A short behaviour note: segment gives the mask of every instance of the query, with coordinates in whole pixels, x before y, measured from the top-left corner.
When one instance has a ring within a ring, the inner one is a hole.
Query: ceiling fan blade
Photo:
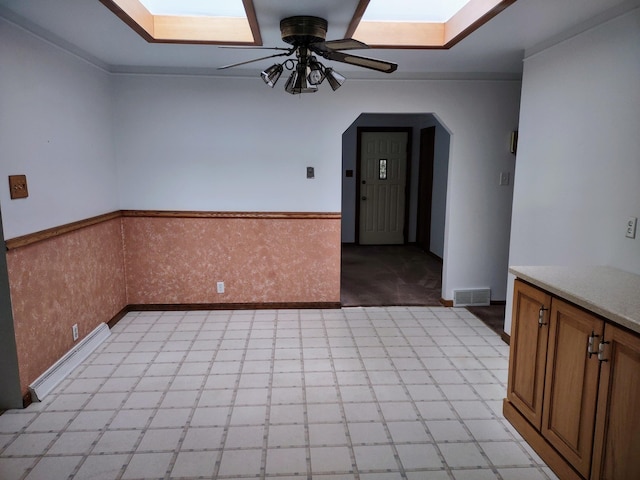
[[[376,59],[352,55],[336,51],[328,51],[324,52],[320,51],[318,53],[327,59],[374,70],[386,73],[392,73],[397,69],[398,65],[394,63]]]
[[[323,51],[338,51],[358,49],[367,49],[370,47],[368,45],[355,39],[347,38],[345,39],[333,40],[321,42],[313,43],[309,46],[312,50]]]
[[[218,67],[218,70],[221,70],[239,66],[271,58],[275,57],[284,56],[288,56],[291,54],[289,50],[288,51],[284,53],[280,53],[267,56],[254,59],[223,66],[222,67]]]
[[[244,49],[269,50],[276,50],[287,51],[291,50],[289,48],[275,47],[250,46],[232,46],[228,45],[226,46],[218,46],[218,48],[235,49],[239,50]]]

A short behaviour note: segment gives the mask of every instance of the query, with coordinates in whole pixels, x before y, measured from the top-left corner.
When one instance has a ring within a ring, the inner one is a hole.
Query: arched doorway
[[[341,295],[343,305],[439,305],[441,294],[442,259],[444,248],[444,231],[450,133],[434,114],[361,114],[343,134],[342,143],[342,246]],[[362,246],[359,241],[361,189],[360,154],[362,147],[361,136],[364,131],[408,131],[410,139],[406,187],[406,207],[404,240],[401,245],[374,245]]]

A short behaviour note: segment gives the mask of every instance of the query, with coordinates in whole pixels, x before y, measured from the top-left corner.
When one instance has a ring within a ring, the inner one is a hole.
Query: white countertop
[[[600,266],[584,267],[542,266],[511,266],[509,271],[518,277],[546,291],[595,313],[613,322],[640,333],[640,276],[611,267]]]

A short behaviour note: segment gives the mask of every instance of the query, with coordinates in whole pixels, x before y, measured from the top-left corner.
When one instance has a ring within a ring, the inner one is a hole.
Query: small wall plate
[[[11,199],[28,198],[28,192],[26,175],[10,175],[9,177],[10,195]]]

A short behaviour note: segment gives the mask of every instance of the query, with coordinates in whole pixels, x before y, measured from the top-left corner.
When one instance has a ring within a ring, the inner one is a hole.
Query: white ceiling
[[[217,75],[256,75],[274,62],[266,60],[219,72],[216,67],[269,55],[270,51],[219,48],[213,45],[176,45],[147,43],[97,0],[0,0],[0,15],[17,24],[92,61],[113,72],[133,71],[201,73]],[[640,0],[519,0],[449,50],[378,50],[358,51],[354,53],[399,63],[398,71],[392,74],[396,78],[473,77],[493,77],[512,78],[521,76],[524,53],[589,25],[594,19],[603,20],[640,5]],[[343,38],[359,0],[253,0],[264,46],[288,46],[280,39],[279,24],[281,18],[296,15],[313,15],[326,18],[329,23],[327,39]],[[386,77],[388,75],[342,64],[333,64],[337,70],[352,78]]]

